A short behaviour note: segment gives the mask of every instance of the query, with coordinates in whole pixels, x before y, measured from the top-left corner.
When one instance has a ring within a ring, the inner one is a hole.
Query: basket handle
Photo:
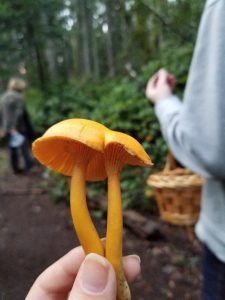
[[[167,172],[173,170],[177,168],[177,164],[175,159],[171,151],[169,151],[167,155],[166,163],[164,168],[163,171],[163,172]]]

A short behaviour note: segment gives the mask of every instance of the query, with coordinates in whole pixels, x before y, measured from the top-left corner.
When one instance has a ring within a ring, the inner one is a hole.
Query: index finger
[[[149,80],[147,84],[147,86],[152,88],[153,86],[154,88],[158,80],[158,72],[154,74]]]
[[[156,73],[148,80],[145,92],[145,94],[147,98],[151,98],[151,93],[155,88],[156,84],[158,80],[158,73]]]

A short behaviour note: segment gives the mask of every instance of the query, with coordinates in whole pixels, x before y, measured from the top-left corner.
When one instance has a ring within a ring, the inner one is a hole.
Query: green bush
[[[35,129],[38,133],[40,133],[44,131],[44,120],[45,120],[43,107],[44,107],[45,100],[43,95],[41,91],[37,89],[31,88],[29,88],[26,93],[26,102],[28,109],[29,112],[31,116],[33,125]]]

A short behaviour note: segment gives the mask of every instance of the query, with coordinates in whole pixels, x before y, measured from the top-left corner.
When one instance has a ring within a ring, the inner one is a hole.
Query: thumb
[[[107,260],[103,257],[93,253],[87,255],[80,268],[76,278],[68,300],[116,300],[116,276],[113,268]]]
[[[162,84],[167,83],[168,74],[170,73],[166,72],[168,71],[164,69],[160,69],[158,73],[158,82],[159,84],[164,83]]]

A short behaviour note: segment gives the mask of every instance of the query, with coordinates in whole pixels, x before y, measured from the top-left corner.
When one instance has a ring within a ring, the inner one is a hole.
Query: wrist
[[[150,101],[156,105],[157,104],[169,98],[174,94],[171,93],[167,93],[169,94],[164,95],[166,94],[162,95],[160,95],[156,97],[155,98],[150,100]]]

